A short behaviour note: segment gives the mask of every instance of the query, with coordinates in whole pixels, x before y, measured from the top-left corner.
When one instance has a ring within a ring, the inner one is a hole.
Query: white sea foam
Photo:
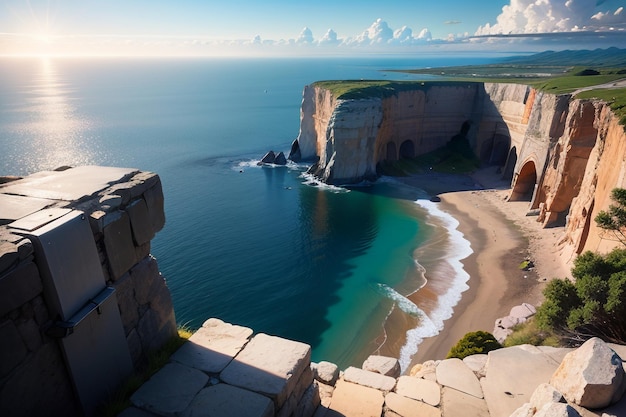
[[[313,175],[305,172],[300,175],[304,179],[303,184],[316,187],[333,192],[337,193],[350,192],[350,190],[339,186],[324,183],[317,178]]]
[[[413,356],[417,352],[419,344],[426,338],[437,335],[443,328],[443,322],[452,316],[454,308],[460,300],[462,293],[468,289],[467,281],[469,280],[469,275],[464,269],[461,261],[473,253],[469,242],[457,228],[459,223],[455,218],[439,209],[438,204],[425,200],[419,200],[415,202],[421,207],[427,210],[429,216],[434,219],[438,227],[444,227],[448,236],[448,245],[445,260],[452,268],[453,272],[452,277],[453,279],[446,293],[439,295],[436,307],[431,311],[429,316],[422,312],[424,317],[429,320],[420,320],[418,327],[407,331],[405,345],[401,348],[399,361],[403,372],[407,369]],[[402,308],[399,303],[397,307]]]

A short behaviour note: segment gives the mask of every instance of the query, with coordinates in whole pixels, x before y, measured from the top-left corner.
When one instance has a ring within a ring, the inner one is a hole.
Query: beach
[[[464,292],[451,317],[444,322],[444,329],[435,336],[424,339],[411,361],[411,366],[429,360],[444,359],[451,347],[468,332],[480,330],[493,332],[495,319],[508,315],[511,308],[524,302],[537,306],[541,303],[543,290],[546,282],[555,277],[563,278],[568,275],[569,268],[557,253],[557,242],[562,232],[562,228],[543,229],[534,216],[526,216],[530,202],[506,202],[510,185],[501,179],[495,168],[485,168],[469,177],[465,176],[438,174],[417,175],[401,179],[407,184],[421,188],[441,198],[440,209],[454,217],[459,223],[458,229],[471,244],[472,254],[462,261],[464,270],[469,274],[468,289]],[[531,259],[536,266],[530,271],[522,271],[518,265],[526,259]],[[420,297],[437,297],[427,290]],[[424,300],[415,299],[416,303]]]

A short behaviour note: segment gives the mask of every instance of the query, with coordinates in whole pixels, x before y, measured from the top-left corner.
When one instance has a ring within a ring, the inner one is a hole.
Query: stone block
[[[93,234],[96,235],[103,233],[105,222],[105,218],[107,214],[101,210],[97,210],[92,212],[89,216],[89,221],[91,229]]]
[[[458,358],[454,358],[441,361],[436,369],[437,382],[441,385],[450,387],[478,398],[483,398],[483,392],[479,381],[473,371],[469,368]]]
[[[273,399],[277,409],[281,408],[283,404],[296,387],[301,375],[306,369],[310,369],[310,360],[311,350],[310,345],[260,333],[255,336],[226,368],[220,373],[220,379],[229,384],[263,394]]]
[[[28,262],[20,265],[4,275],[0,276],[0,317],[17,308],[41,294],[43,290],[42,284],[38,269],[35,263]]]
[[[174,417],[185,411],[199,391],[205,386],[208,381],[209,377],[200,371],[178,364],[168,363],[139,388],[131,397],[132,404],[139,408],[164,416],[169,416]]]
[[[508,416],[523,404],[528,401],[537,386],[548,381],[559,365],[554,359],[555,353],[546,354],[542,349],[528,345],[522,345],[489,352],[486,377],[480,380],[485,398],[492,416]]]
[[[171,359],[191,367],[207,372],[216,374],[222,371],[243,348],[246,344],[253,332],[250,328],[225,323],[218,319],[213,318],[206,321],[201,328],[193,334],[187,342],[172,355]]]
[[[4,377],[23,361],[27,354],[27,350],[13,321],[7,320],[0,324],[0,346],[0,358],[3,358],[0,362],[0,378]]]
[[[397,381],[395,392],[400,395],[412,399],[421,401],[432,406],[437,406],[440,404],[441,396],[441,388],[436,382],[419,378],[407,376],[401,376]]]
[[[130,271],[135,289],[135,295],[137,302],[141,305],[150,303],[153,299],[161,290],[165,283],[159,271],[157,261],[152,257],[146,257],[138,262]]]
[[[98,203],[100,208],[106,212],[114,211],[118,209],[122,206],[123,200],[121,196],[113,194],[108,194],[99,198]]]
[[[398,378],[401,374],[401,370],[400,365],[398,359],[390,357],[375,355],[370,355],[364,362],[361,369],[377,373],[394,378]]]
[[[436,365],[437,365],[435,361],[430,360],[418,365],[413,366],[410,372],[410,376],[418,378],[430,379],[431,380],[436,380],[435,371],[436,373]]]
[[[464,364],[470,368],[475,374],[479,379],[485,376],[486,372],[486,367],[488,356],[487,354],[475,354],[465,357],[463,360]]]
[[[158,184],[160,187],[160,179],[158,175],[152,172],[142,171],[133,176],[131,181],[132,185],[131,192],[131,199],[133,199],[144,194],[146,190]]]
[[[125,209],[129,215],[135,245],[138,246],[148,242],[154,238],[155,234],[150,219],[146,202],[143,198],[140,198],[134,201]]]
[[[138,304],[135,298],[134,282],[131,277],[130,274],[126,273],[112,285],[115,288],[120,314],[124,328],[125,334],[127,334],[138,325],[139,315]]]
[[[441,405],[442,415],[445,416],[482,417],[490,416],[487,403],[484,399],[480,399],[452,388],[446,387],[442,387],[442,394]]]
[[[137,367],[142,362],[143,349],[140,337],[136,329],[131,329],[126,338],[126,339],[133,364]]]
[[[391,377],[386,376],[354,367],[349,367],[344,372],[343,378],[348,382],[354,383],[383,391],[392,391],[396,383],[396,379]]]
[[[332,399],[332,395],[334,391],[334,386],[327,385],[316,380],[315,379],[314,383],[318,388],[320,398],[320,402],[322,406],[327,407],[329,406]]]
[[[3,380],[4,384],[0,390],[0,408],[2,416],[77,416],[82,414],[77,408],[77,404],[69,377],[66,370],[62,354],[56,342],[44,344],[39,350],[30,354],[8,378]],[[1,363],[5,360],[4,352],[0,352],[2,358]],[[0,335],[0,340],[5,343],[4,335]]]
[[[105,247],[112,280],[114,281],[118,279],[125,273],[137,262],[130,224],[130,221],[127,213],[121,212],[119,218],[104,227],[103,233],[104,243]]]
[[[442,417],[441,410],[437,408],[419,401],[418,401],[390,392],[385,397],[385,406],[402,417]]]
[[[197,394],[187,409],[180,415],[183,417],[204,417],[223,416],[258,417],[274,417],[274,404],[270,399],[262,395],[236,387],[225,384],[218,384],[203,389]]]
[[[159,182],[145,192],[144,196],[148,209],[149,217],[153,232],[157,232],[161,230],[165,224],[164,202],[164,198],[161,186],[160,179]]]
[[[536,314],[536,309],[533,305],[526,303],[522,303],[521,305],[515,306],[510,310],[509,316],[526,319]]]
[[[16,266],[19,260],[19,257],[17,245],[13,243],[4,241],[0,241],[0,274]]]
[[[318,384],[311,384],[306,390],[303,394],[299,402],[295,411],[294,416],[303,417],[312,417],[321,402],[319,389],[318,388]]]
[[[345,416],[376,417],[381,417],[384,401],[383,391],[348,382],[343,380],[339,380],[336,385],[327,415],[332,417]]]
[[[312,363],[311,367],[314,373],[314,378],[320,382],[329,385],[334,386],[339,376],[339,369],[336,364],[325,361],[321,361],[318,363]]]
[[[557,390],[561,392],[568,401],[586,408],[596,409],[605,407],[618,401],[623,395],[626,388],[625,374],[621,359],[605,342],[598,338],[591,338],[576,350],[567,354],[550,380],[550,384]]]

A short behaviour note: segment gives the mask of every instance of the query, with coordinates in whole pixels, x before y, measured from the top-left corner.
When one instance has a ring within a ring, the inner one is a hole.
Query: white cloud
[[[339,43],[340,41],[338,40],[337,33],[332,29],[328,29],[328,30],[323,37],[319,40],[319,44],[322,45],[335,45]]]
[[[308,44],[312,44],[314,41],[313,35],[311,30],[307,27],[305,27],[301,32],[296,40],[296,43],[303,44],[301,43]]]
[[[504,6],[501,13],[497,18],[495,24],[486,24],[477,29],[476,35],[495,35],[570,32],[585,30],[593,31],[606,30],[608,25],[614,25],[618,24],[626,26],[626,14],[622,13],[623,7],[612,10],[598,10],[604,2],[592,0],[511,0],[509,5]]]

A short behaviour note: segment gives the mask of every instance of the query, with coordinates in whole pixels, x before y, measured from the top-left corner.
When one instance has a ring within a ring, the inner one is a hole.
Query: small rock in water
[[[276,155],[273,163],[277,165],[286,165],[287,161],[285,156],[283,152],[281,151]]]
[[[256,164],[258,165],[267,164],[271,164],[275,163],[276,158],[276,154],[271,150],[270,151],[266,153],[264,157]]]
[[[430,199],[431,202],[441,202],[441,198],[438,196],[432,196]]]

